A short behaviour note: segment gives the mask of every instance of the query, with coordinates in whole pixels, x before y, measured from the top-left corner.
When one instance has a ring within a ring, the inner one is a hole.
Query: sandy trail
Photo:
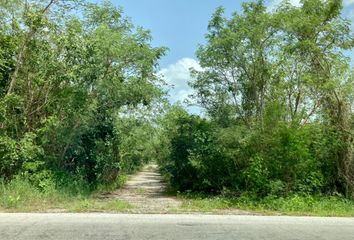
[[[124,187],[113,192],[104,195],[104,198],[114,198],[126,201],[133,205],[133,209],[128,212],[134,213],[165,213],[169,212],[174,209],[178,209],[182,203],[174,197],[166,194],[166,184],[158,170],[158,166],[154,164],[150,164],[146,166],[141,171],[131,176],[124,186]]]

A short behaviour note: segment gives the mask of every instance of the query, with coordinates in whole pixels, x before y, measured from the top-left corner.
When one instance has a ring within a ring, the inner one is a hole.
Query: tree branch
[[[37,31],[37,29],[35,29],[32,23],[29,30],[27,33],[19,53],[18,58],[14,72],[12,75],[11,79],[7,93],[7,95],[9,95],[13,92],[18,76],[20,70],[26,58],[27,51],[27,47],[29,42]],[[51,0],[48,4],[41,12],[41,14],[40,18],[42,19],[46,14],[49,10],[51,6],[60,0]]]

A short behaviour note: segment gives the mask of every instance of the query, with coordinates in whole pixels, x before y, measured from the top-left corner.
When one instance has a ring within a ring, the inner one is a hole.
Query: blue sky
[[[203,43],[205,34],[207,30],[207,25],[213,12],[217,7],[223,5],[227,10],[227,14],[235,10],[240,11],[242,1],[232,0],[110,0],[116,5],[123,6],[125,14],[131,18],[134,24],[142,26],[147,29],[151,30],[153,38],[153,44],[156,46],[165,46],[170,49],[169,53],[160,62],[160,66],[163,68],[171,64],[175,63],[179,60],[186,57],[193,57],[198,43]]]
[[[204,43],[204,36],[207,31],[207,26],[213,12],[219,6],[223,6],[226,10],[226,14],[229,15],[235,11],[241,11],[242,0],[110,0],[114,5],[123,7],[125,15],[131,18],[132,22],[136,25],[141,26],[151,31],[153,37],[152,46],[164,46],[170,49],[166,56],[160,60],[160,74],[164,75],[166,81],[175,87],[170,92],[169,100],[173,103],[177,101],[183,101],[193,91],[188,86],[187,81],[190,80],[189,70],[190,66],[198,69],[199,65],[195,57],[195,51],[198,44]],[[344,0],[344,9],[343,14],[354,22],[354,0]],[[266,0],[266,5],[271,8],[282,1],[280,0]],[[299,5],[299,0],[288,0],[295,5]],[[199,111],[195,109],[191,109],[192,112]]]

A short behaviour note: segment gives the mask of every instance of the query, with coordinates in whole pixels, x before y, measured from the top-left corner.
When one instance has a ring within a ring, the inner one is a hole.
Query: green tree
[[[170,131],[170,151],[180,157],[169,164],[175,172],[169,171],[181,183],[194,181],[200,172],[209,172],[202,177],[207,181],[210,175],[220,176],[224,181],[220,185],[215,181],[210,184],[217,189],[224,187],[239,191],[252,191],[263,196],[271,193],[286,194],[293,192],[317,193],[322,192],[339,192],[353,198],[354,189],[353,112],[353,78],[348,58],[343,54],[354,46],[354,37],[350,29],[350,22],[341,16],[342,0],[303,0],[298,8],[287,1],[282,2],[274,11],[268,11],[262,0],[244,3],[242,13],[234,13],[230,19],[224,17],[222,8],[217,9],[211,19],[206,37],[207,43],[198,48],[197,55],[203,70],[192,70],[194,80],[189,84],[197,91],[193,99],[207,110],[209,121],[203,124],[213,126],[206,139],[199,141],[198,124],[192,121],[193,117],[181,115],[174,121],[176,131]],[[232,169],[219,175],[216,167],[209,162],[219,162],[219,158],[224,158],[224,165]],[[179,172],[177,163],[182,161],[192,167],[194,174]],[[173,151],[184,141],[183,150]],[[198,181],[199,191],[203,183]]]
[[[29,1],[5,1],[0,6],[0,35],[0,120],[1,151],[0,160],[2,175],[6,172],[6,177],[11,178],[26,170],[21,163],[26,162],[17,146],[26,140],[28,135],[33,136],[30,143],[42,153],[37,160],[42,162],[35,171],[50,171],[62,179],[67,178],[82,179],[94,187],[101,182],[112,183],[126,164],[121,165],[122,155],[127,135],[119,133],[117,123],[124,108],[149,106],[158,103],[163,95],[160,85],[161,81],[156,74],[157,61],[166,52],[165,48],[155,48],[150,45],[151,37],[150,32],[134,25],[124,15],[122,9],[115,7],[107,1],[101,4],[95,4],[83,1],[69,1],[55,0]],[[124,118],[122,125],[136,126],[134,122]],[[136,129],[138,135],[144,135]],[[135,163],[142,164],[146,160]]]

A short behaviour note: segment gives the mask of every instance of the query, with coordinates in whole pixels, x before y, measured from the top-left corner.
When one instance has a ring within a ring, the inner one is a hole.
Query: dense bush
[[[337,194],[354,197],[354,79],[349,60],[344,53],[354,47],[354,38],[349,21],[341,17],[341,0],[303,0],[298,8],[284,2],[273,11],[269,11],[262,0],[243,3],[243,12],[233,14],[230,19],[223,16],[223,9],[218,7],[209,24],[205,44],[200,46],[196,52],[201,68],[191,71],[194,94],[191,98],[205,110],[205,118],[191,115],[180,107],[164,105],[162,82],[156,73],[157,62],[167,49],[152,47],[149,32],[132,24],[123,14],[122,10],[108,3],[96,4],[82,0],[52,1],[33,1],[18,0],[0,2],[0,174],[2,190],[8,194],[14,186],[27,195],[26,187],[42,194],[65,191],[75,194],[83,194],[98,188],[119,184],[122,175],[138,170],[143,164],[156,159],[169,182],[176,190],[239,195],[245,193],[259,197],[290,196],[318,194]],[[0,197],[6,207],[21,201],[17,194]],[[165,116],[155,121],[161,109],[155,110],[162,106],[167,107]]]
[[[345,51],[354,47],[354,36],[350,29],[350,23],[341,17],[342,1],[303,0],[299,6],[294,6],[284,1],[273,11],[269,11],[263,1],[254,1],[243,4],[243,11],[232,15],[230,19],[224,16],[222,7],[217,9],[209,22],[206,43],[198,48],[196,54],[201,65],[200,69],[191,71],[193,78],[189,85],[195,89],[192,99],[205,109],[206,120],[172,109],[167,115],[164,125],[169,131],[165,133],[169,153],[162,165],[173,186],[179,190],[189,190],[211,192],[230,192],[236,194],[251,192],[258,196],[275,195],[279,196],[294,193],[319,194],[330,194],[338,192],[348,197],[354,198],[354,131],[353,127],[354,93],[354,79],[349,60],[344,55]]]
[[[160,162],[163,172],[170,177],[170,184],[179,191],[201,191],[211,193],[220,193],[229,192],[237,195],[243,192],[253,192],[260,196],[272,195],[283,196],[295,193],[317,194],[324,193],[343,192],[337,181],[338,177],[335,166],[331,158],[335,144],[335,137],[330,135],[322,126],[315,123],[304,126],[291,126],[279,123],[276,127],[268,126],[267,130],[255,129],[246,131],[244,127],[221,128],[211,121],[182,112],[175,111],[174,118],[169,118],[170,123],[165,125],[164,137],[170,141],[169,146],[170,152]]]
[[[229,167],[217,145],[214,144],[212,129],[209,123],[197,116],[187,116],[178,117],[174,123],[176,127],[174,135],[170,136],[171,146],[170,160],[173,161],[173,165],[168,167],[171,171],[172,176],[171,181],[174,186],[181,190],[199,190],[214,191],[219,189],[224,185],[225,177],[229,175],[228,172]]]
[[[45,192],[52,188],[65,189],[71,192],[91,191],[99,186],[113,184],[120,179],[120,175],[136,170],[150,159],[154,153],[152,119],[144,120],[131,113],[122,113],[124,109],[133,109],[148,112],[154,102],[159,102],[163,93],[160,87],[161,80],[155,74],[158,59],[164,54],[165,49],[151,47],[151,37],[148,31],[134,26],[123,14],[122,10],[107,2],[96,4],[85,1],[25,1],[20,0],[0,2],[0,177],[4,183],[15,184],[18,178],[24,179],[24,185],[30,184],[40,191]]]

